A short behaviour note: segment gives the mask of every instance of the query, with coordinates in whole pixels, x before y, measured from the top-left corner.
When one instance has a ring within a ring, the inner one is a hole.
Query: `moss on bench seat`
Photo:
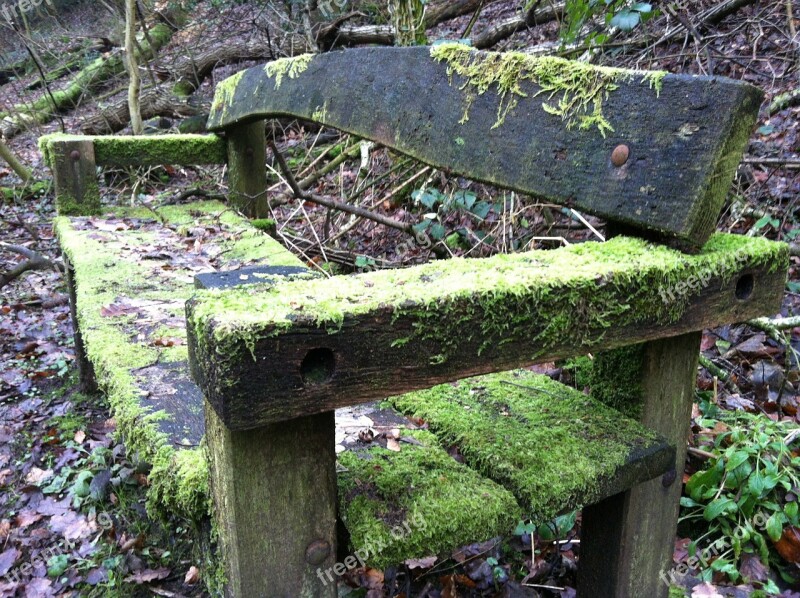
[[[467,464],[511,490],[526,510],[526,515],[539,523],[546,521],[562,511],[577,508],[624,490],[667,471],[674,464],[674,449],[652,432],[613,409],[549,378],[526,370],[518,370],[473,378],[395,397],[389,400],[401,411],[425,421],[446,446],[456,446]]]
[[[170,512],[194,519],[208,514],[207,466],[200,445],[203,430],[202,395],[188,375],[184,303],[194,293],[193,276],[199,265],[208,270],[260,263],[273,265],[302,266],[301,262],[272,238],[249,226],[245,220],[219,202],[200,202],[157,209],[163,223],[157,221],[153,212],[143,208],[115,208],[104,218],[57,218],[54,225],[62,248],[74,269],[77,315],[87,355],[95,370],[99,386],[106,393],[119,432],[131,453],[154,465],[149,477],[148,507],[153,513]],[[205,240],[201,234],[207,227],[215,231]]]
[[[401,563],[406,559],[423,557],[447,551],[477,541],[509,533],[520,519],[521,511],[512,494],[497,484],[458,462],[445,451],[433,435],[423,430],[403,430],[398,452],[379,447],[343,452],[338,459],[344,470],[338,473],[340,513],[361,559],[373,566],[381,568]]]

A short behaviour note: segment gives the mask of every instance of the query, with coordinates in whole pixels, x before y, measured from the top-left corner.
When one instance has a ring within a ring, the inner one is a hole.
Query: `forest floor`
[[[126,453],[101,396],[86,396],[77,391],[69,309],[59,249],[52,230],[54,211],[52,191],[24,197],[18,194],[0,204],[0,276],[36,254],[41,263],[0,288],[0,596],[204,596],[197,563],[193,561],[188,525],[151,521],[142,506],[148,467]],[[796,257],[800,225],[800,107],[788,105],[770,113],[769,107],[780,95],[800,89],[800,39],[786,1],[748,3],[718,23],[701,25],[701,17],[713,1],[680,5],[677,12],[651,20],[632,42],[621,36],[594,60],[602,64],[682,73],[723,75],[750,82],[766,92],[761,114],[717,229],[790,242]],[[279,145],[296,172],[317,173],[314,191],[341,197],[343,189],[355,189],[359,204],[406,222],[424,223],[442,253],[472,257],[591,240],[596,235],[582,223],[535,201],[443,174],[375,148],[366,158],[347,138],[292,124],[282,132]],[[572,596],[580,544],[580,519],[561,519],[557,535],[539,527],[503,540],[463,547],[447,560],[408,563],[392,571],[359,570],[342,585],[342,596]],[[730,431],[719,411],[757,414],[770,422],[798,423],[800,327],[785,329],[783,338],[744,324],[704,331],[701,349],[714,370],[698,369],[698,399],[684,481],[706,466],[715,438]],[[363,268],[404,266],[435,258],[429,248],[407,243],[403,233],[288,198],[279,174],[274,173],[272,194],[278,238],[313,266],[331,275]],[[703,571],[692,563],[691,528],[682,528],[676,540],[675,565],[689,571],[679,579],[691,596],[750,596],[756,588],[778,588],[783,597],[800,597],[800,586],[786,581],[778,573],[798,573],[800,542],[777,566],[747,555],[731,570]],[[104,181],[107,203],[153,203],[198,185],[207,191],[225,193],[219,168],[168,168],[110,174]],[[246,4],[223,10],[201,1],[186,25],[157,57],[163,67],[191,52],[249,34],[260,10]],[[99,17],[89,1],[59,15],[58,21],[44,24],[36,46],[41,55],[70,57],[77,35],[99,36],[116,26],[114,19]],[[78,109],[8,140],[9,147],[42,181],[50,178],[35,144],[39,135],[61,128],[78,133],[81,123],[98,112],[99,99],[87,96]],[[39,77],[33,70],[0,85],[0,112],[40,97],[44,90],[25,91]],[[557,41],[559,25],[551,23],[528,29],[500,42],[493,50],[521,49]],[[794,256],[780,316],[800,314],[800,260]],[[516,13],[516,3],[488,2],[475,26],[475,35]],[[467,15],[443,23],[428,32],[431,40],[460,38],[471,16]],[[253,62],[218,67],[196,94],[207,103],[215,82]],[[573,364],[551,363],[539,369],[570,384],[579,383]],[[0,163],[0,187],[23,189],[13,172]],[[5,59],[25,51],[16,41],[0,40]],[[319,171],[344,150],[350,156],[325,173]],[[111,80],[104,89],[114,91],[124,80]],[[101,101],[108,102],[125,93],[120,90]],[[164,121],[152,123],[158,129],[174,125]],[[690,31],[678,27],[681,22],[695,24]],[[602,230],[602,223],[589,217],[591,225]],[[52,85],[63,86],[69,77],[62,77]],[[676,26],[678,34],[663,39]],[[90,50],[87,59],[104,50]]]

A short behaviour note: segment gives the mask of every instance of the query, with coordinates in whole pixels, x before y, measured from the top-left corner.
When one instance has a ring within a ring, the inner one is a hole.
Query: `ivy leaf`
[[[430,233],[432,237],[436,240],[441,240],[446,235],[446,230],[444,226],[438,223],[433,223],[430,228]]]
[[[484,201],[479,201],[474,205],[470,211],[476,216],[481,219],[485,219],[489,212],[491,208],[490,204]]]
[[[632,30],[637,26],[640,21],[640,13],[629,9],[622,9],[621,11],[614,15],[610,22],[611,26],[617,27],[621,30],[627,32]]]

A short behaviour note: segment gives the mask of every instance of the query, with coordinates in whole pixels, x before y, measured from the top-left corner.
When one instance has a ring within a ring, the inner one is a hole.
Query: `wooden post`
[[[665,437],[677,447],[677,453],[674,471],[588,507],[583,510],[581,547],[578,575],[578,593],[580,597],[603,598],[629,598],[633,597],[664,598],[668,595],[669,583],[668,572],[671,566],[677,523],[682,479],[694,392],[701,332],[695,332],[672,338],[642,344],[641,387],[641,422]],[[621,386],[626,386],[631,380],[623,380]]]
[[[226,428],[206,400],[206,437],[209,454],[212,493],[228,583],[225,595],[236,598],[280,597],[333,598],[338,594],[333,569],[336,558],[336,473],[334,412],[329,412],[269,425],[243,432],[232,432]]]
[[[229,128],[226,132],[227,136],[230,200],[243,213],[252,218],[262,218],[268,216],[266,162],[266,145],[264,120]]]
[[[55,185],[57,210],[60,215],[90,215],[99,213],[101,208],[99,188],[97,178],[94,146],[91,140],[79,139],[52,142],[49,149]]]
[[[80,329],[77,313],[77,291],[73,265],[69,260],[65,253],[62,257],[66,267],[66,277],[69,299],[70,311],[74,332],[75,355],[79,374],[79,382],[81,391],[85,393],[94,393],[98,390],[94,369],[91,362],[88,358]]]

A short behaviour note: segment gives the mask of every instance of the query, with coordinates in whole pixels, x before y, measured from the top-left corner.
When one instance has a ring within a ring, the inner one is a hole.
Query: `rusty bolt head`
[[[247,147],[245,151],[246,155],[249,157],[253,156],[254,154],[254,149],[251,147]]]
[[[309,544],[306,550],[305,558],[307,563],[313,565],[321,565],[331,553],[331,547],[329,543],[323,540],[316,540]]]
[[[70,158],[74,161],[79,161],[81,156],[80,157],[80,152],[77,150],[73,150],[70,154]]]
[[[627,161],[629,156],[630,151],[628,146],[624,144],[620,144],[614,148],[611,156],[611,160],[612,164],[616,167],[620,167],[624,165]]]
[[[674,468],[662,475],[662,486],[666,488],[670,486],[676,481],[677,475],[676,469]]]

